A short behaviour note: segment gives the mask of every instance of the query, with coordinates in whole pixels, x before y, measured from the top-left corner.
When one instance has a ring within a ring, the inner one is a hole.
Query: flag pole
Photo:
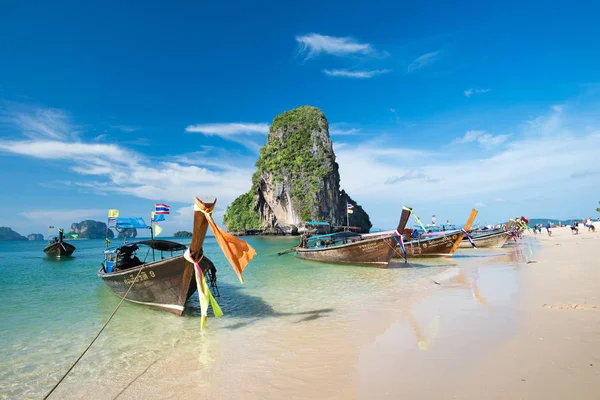
[[[151,240],[154,241],[154,231],[153,226],[154,220],[152,212],[151,213],[151,222],[150,226],[151,236]],[[153,254],[153,261],[155,261],[155,253],[154,246],[152,246]]]

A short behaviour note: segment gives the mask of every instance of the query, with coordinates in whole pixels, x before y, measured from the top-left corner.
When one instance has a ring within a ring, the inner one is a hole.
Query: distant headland
[[[19,234],[8,227],[0,227],[0,241],[16,241],[27,240],[27,238]]]

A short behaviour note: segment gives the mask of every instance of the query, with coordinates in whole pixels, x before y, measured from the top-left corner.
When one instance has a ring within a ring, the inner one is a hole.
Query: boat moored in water
[[[501,229],[499,229],[484,233],[472,234],[471,239],[475,244],[477,248],[500,248],[511,238],[510,234],[505,231]],[[466,238],[461,241],[459,248],[470,248],[471,246],[470,242]]]
[[[112,248],[108,248],[104,251],[105,259],[98,274],[108,288],[124,300],[181,315],[183,314],[187,300],[198,289],[203,327],[210,303],[217,318],[223,314],[212,294],[210,287],[219,295],[216,283],[216,268],[209,258],[204,255],[202,247],[209,224],[217,241],[243,284],[242,271],[255,254],[255,250],[242,240],[222,231],[214,222],[211,214],[217,199],[201,200],[196,197],[194,205],[194,223],[191,243],[189,247],[173,241],[155,239],[152,232],[152,239],[126,244]],[[142,218],[115,218],[116,229],[135,228],[149,228],[153,232],[153,227],[146,226]]]
[[[368,234],[362,234],[350,232],[341,232],[325,235],[318,235],[303,239],[303,243],[295,249],[296,255],[300,258],[308,260],[329,263],[362,265],[386,268],[394,252],[396,241],[394,237],[394,232],[402,232],[411,213],[404,208],[396,231],[391,231]]]
[[[406,237],[404,244],[405,251],[407,257],[429,257],[452,256],[461,243],[465,234],[465,232],[469,230],[477,215],[478,211],[473,209],[469,217],[462,230],[444,231],[437,232],[435,236],[425,235],[420,235],[414,238],[410,232],[405,233]],[[395,250],[394,258],[403,258],[404,255],[399,245]]]
[[[59,228],[59,232],[58,236],[50,237],[49,244],[43,249],[47,256],[59,258],[63,257],[67,257],[71,256],[76,249],[76,247],[69,243],[64,240],[64,230]]]

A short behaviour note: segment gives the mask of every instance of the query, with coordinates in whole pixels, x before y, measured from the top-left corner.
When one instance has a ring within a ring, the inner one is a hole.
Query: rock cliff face
[[[118,232],[117,237],[120,238],[136,238],[137,236],[137,229],[133,228],[125,228],[120,231],[122,232]]]
[[[106,231],[107,227],[105,223],[97,221],[89,220],[85,220],[78,223],[73,223],[71,226],[71,230],[70,234],[77,234],[80,239],[86,238],[91,239],[104,239],[106,236]],[[108,234],[108,238],[114,238],[114,233],[109,229]]]
[[[237,198],[227,210],[224,221],[230,231],[255,229],[290,234],[296,234],[306,230],[306,221],[327,221],[333,226],[346,226],[347,202],[355,206],[349,220],[350,226],[358,226],[361,232],[368,232],[372,225],[366,212],[352,200],[346,192],[340,189],[339,167],[336,162],[328,129],[328,122],[322,111],[314,107],[304,106],[278,115],[273,121],[266,145],[261,149],[259,159],[256,163],[257,170],[253,177],[252,187],[251,191]]]
[[[36,234],[32,233],[27,236],[27,239],[31,241],[36,240],[44,240],[44,236],[41,234]]]
[[[0,241],[8,241],[23,240],[27,240],[27,238],[19,234],[8,227],[0,227]]]

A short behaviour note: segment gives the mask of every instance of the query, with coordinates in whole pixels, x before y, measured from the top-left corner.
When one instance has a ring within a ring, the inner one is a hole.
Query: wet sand
[[[99,398],[142,399],[282,399],[377,399],[381,398],[438,399],[595,399],[600,398],[600,307],[600,261],[600,232],[593,234],[580,229],[580,235],[571,235],[569,228],[553,229],[553,236],[530,235],[535,241],[497,250],[461,249],[453,259],[431,267],[426,261],[414,267],[419,271],[418,280],[404,283],[400,280],[373,283],[375,290],[369,291],[370,282],[350,278],[342,286],[355,288],[356,296],[336,300],[334,286],[331,297],[324,297],[322,312],[280,314],[277,318],[249,320],[244,326],[225,326],[180,339],[168,357],[160,358],[139,371],[117,376],[110,388],[104,381],[69,390],[69,398]],[[303,297],[313,295],[308,288],[302,292],[290,293],[290,301],[301,302]],[[405,268],[390,271],[395,278],[406,276]],[[341,269],[340,274],[360,274],[360,269]]]

